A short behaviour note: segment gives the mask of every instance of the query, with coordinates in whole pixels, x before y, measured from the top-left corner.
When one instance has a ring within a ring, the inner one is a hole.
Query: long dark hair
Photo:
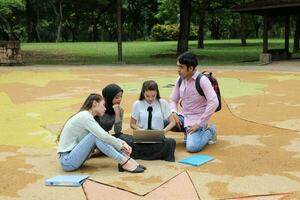
[[[152,90],[153,92],[153,90],[157,92],[156,100],[157,98],[159,101],[160,97],[161,99],[158,87],[158,84],[153,80],[148,80],[144,82],[143,83],[141,91],[139,98],[139,100],[143,100],[145,99],[144,95],[145,91]]]
[[[88,110],[92,108],[93,104],[94,101],[99,102],[103,100],[103,98],[100,94],[92,93],[91,93],[84,102],[80,109],[76,114],[81,111],[83,111]],[[59,142],[60,138],[60,136],[62,131],[62,129],[57,137],[56,142]],[[75,114],[71,116],[67,121],[72,117],[75,115]]]

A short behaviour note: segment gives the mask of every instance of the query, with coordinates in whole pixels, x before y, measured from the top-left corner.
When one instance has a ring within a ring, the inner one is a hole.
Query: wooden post
[[[122,22],[121,18],[122,0],[117,0],[117,26],[118,42],[118,62],[121,63],[122,63]]]
[[[263,16],[264,20],[264,24],[263,37],[263,53],[267,53],[268,49],[268,32],[269,20],[269,16],[265,15]]]
[[[300,30],[300,15],[297,15],[296,20],[296,27],[294,35],[294,44],[293,51],[294,53],[299,51],[299,46]]]
[[[289,39],[290,27],[290,23],[288,22],[290,22],[289,18],[290,18],[288,14],[286,17],[285,15],[285,49],[288,53],[289,51]]]

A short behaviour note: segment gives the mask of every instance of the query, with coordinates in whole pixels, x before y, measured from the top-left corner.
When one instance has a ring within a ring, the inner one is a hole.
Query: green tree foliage
[[[125,34],[125,39],[128,40],[135,40],[148,37],[148,34],[153,26],[157,23],[157,21],[154,17],[154,16],[157,12],[157,1],[149,0],[124,0],[123,4],[124,12],[124,22],[123,22]]]
[[[24,27],[21,24],[22,17],[24,13],[25,7],[24,1],[22,0],[0,0],[0,25],[1,27],[0,36],[8,40],[13,40],[21,38],[22,35],[24,31]]]
[[[0,0],[0,13],[2,17],[14,17],[15,14],[18,14],[17,11],[24,11],[25,7],[24,2],[24,0]]]
[[[19,40],[31,42],[48,42],[61,41],[65,42],[86,41],[116,41],[117,37],[117,33],[116,0],[0,0],[0,40]],[[235,5],[240,5],[253,0],[191,0],[191,18],[190,39],[195,39],[202,40],[211,38],[215,39],[234,38],[240,38],[242,31],[246,38],[253,38],[261,37],[262,27],[262,17],[258,16],[246,15],[241,19],[241,14],[231,12],[231,8]],[[151,38],[158,40],[177,40],[178,36],[178,30],[180,16],[179,5],[180,0],[122,0],[122,12],[123,40],[144,40]],[[270,26],[269,36],[283,38],[284,28],[284,19],[279,17],[271,19]],[[291,23],[291,32],[293,36],[296,29],[296,17],[293,17]],[[194,35],[197,31],[198,38]]]
[[[155,17],[158,21],[159,24],[177,24],[179,21],[179,0],[158,0],[158,11]]]

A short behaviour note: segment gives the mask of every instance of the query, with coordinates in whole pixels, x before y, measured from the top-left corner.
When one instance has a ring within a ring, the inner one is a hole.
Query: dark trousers
[[[176,141],[172,138],[165,138],[163,142],[164,143],[154,143],[146,144],[134,143],[133,141],[133,137],[132,135],[124,134],[120,134],[115,136],[123,140],[129,145],[132,147],[132,152],[131,157],[135,159],[152,160],[163,160],[171,162],[175,162],[175,155],[174,157],[176,146]]]

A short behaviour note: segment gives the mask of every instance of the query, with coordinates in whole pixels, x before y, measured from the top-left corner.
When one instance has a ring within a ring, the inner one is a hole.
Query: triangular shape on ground
[[[121,196],[122,199],[133,200],[148,200],[152,199],[163,200],[184,199],[195,200],[199,200],[197,192],[187,172],[183,172],[171,179],[154,190],[143,196],[138,195],[118,188],[107,185],[90,180],[84,181],[83,188],[86,195],[86,198],[90,200],[102,198],[100,199],[104,200],[119,200]]]

